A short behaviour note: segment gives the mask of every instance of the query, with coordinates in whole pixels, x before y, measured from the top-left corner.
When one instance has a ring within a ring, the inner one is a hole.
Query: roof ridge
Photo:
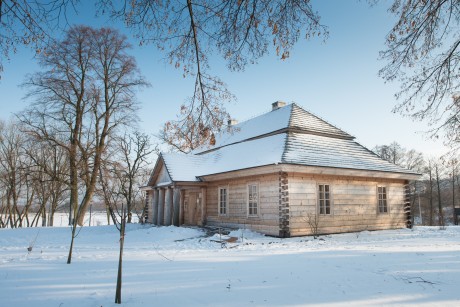
[[[355,137],[344,130],[324,119],[320,116],[311,111],[303,106],[298,104],[294,102],[294,103],[291,104],[295,107],[296,107],[302,111],[307,113],[323,123],[324,124],[336,130],[337,130],[338,133],[334,133],[333,131],[327,132],[328,131],[323,131],[325,134],[333,136],[334,135],[340,135],[340,136],[349,138],[354,139]],[[291,125],[292,113],[291,114],[291,118],[289,123],[289,127],[291,128],[296,126]],[[307,130],[311,130],[305,127],[303,127]],[[293,109],[291,112],[294,112],[294,107]]]
[[[257,114],[249,117],[241,121],[238,121],[238,122],[235,126],[239,125],[251,120],[255,119],[255,118],[263,116],[271,113],[272,112],[280,110],[286,107],[291,107],[289,106],[295,105],[295,102],[291,102],[280,108],[275,110],[271,109],[267,109],[267,110]]]

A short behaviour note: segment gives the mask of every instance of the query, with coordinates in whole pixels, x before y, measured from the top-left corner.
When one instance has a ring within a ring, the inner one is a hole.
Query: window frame
[[[246,184],[247,188],[247,213],[247,217],[259,217],[260,207],[260,194],[259,183],[257,182],[250,182]],[[256,211],[255,215],[254,213],[252,214],[250,213],[251,209],[254,209],[254,207],[251,208],[250,195],[250,186],[255,186],[256,188],[257,197],[255,201],[256,206],[255,207]]]
[[[317,209],[318,214],[324,216],[328,216],[332,215],[333,210],[332,209],[333,205],[332,196],[332,188],[331,184],[327,183],[318,183],[317,186]],[[322,206],[321,201],[329,201],[329,213],[327,213],[327,207],[326,203]],[[328,198],[326,198],[326,191],[325,187],[327,186],[328,188]],[[323,186],[324,191],[323,192],[319,191],[321,186]],[[326,212],[322,213],[322,207],[323,207],[325,211]],[[321,197],[323,193],[324,198],[321,198]]]
[[[229,189],[228,185],[226,186],[219,186],[218,189],[218,215],[221,216],[228,216],[229,204]],[[221,197],[222,193],[222,190],[225,190],[225,213],[222,213],[222,201]]]
[[[380,214],[387,214],[389,213],[388,196],[388,187],[385,185],[377,185],[376,191],[377,195],[377,213]],[[380,189],[384,189],[383,192],[380,192]],[[381,208],[385,209],[382,212]],[[382,200],[383,204],[381,206],[381,202]],[[380,196],[382,195],[383,197],[381,198]]]

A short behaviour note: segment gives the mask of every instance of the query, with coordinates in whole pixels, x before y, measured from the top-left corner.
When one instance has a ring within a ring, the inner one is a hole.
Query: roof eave
[[[196,177],[199,179],[206,182],[209,181],[213,181],[238,178],[262,175],[276,173],[281,171],[281,164],[275,163],[271,164],[245,168],[236,170],[232,170],[218,173],[202,175]]]
[[[318,175],[345,177],[359,177],[364,178],[387,179],[407,180],[410,181],[417,180],[422,176],[417,173],[394,172],[377,170],[367,170],[318,166],[311,166],[295,164],[279,163],[281,164],[272,164],[248,168],[223,172],[219,173],[202,175],[196,177],[204,181],[214,181],[261,175],[279,173],[277,172],[300,173]]]
[[[400,172],[362,169],[344,168],[324,166],[313,166],[294,164],[289,164],[285,163],[287,164],[283,164],[283,171],[297,173],[295,172],[316,174],[320,175],[341,176],[357,177],[370,178],[395,179],[408,180],[410,181],[419,179],[421,175],[417,173],[407,172]]]

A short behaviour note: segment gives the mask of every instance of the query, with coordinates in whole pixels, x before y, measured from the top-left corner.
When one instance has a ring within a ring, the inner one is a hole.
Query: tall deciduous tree
[[[129,123],[135,116],[136,107],[135,92],[139,87],[147,84],[140,75],[133,57],[127,54],[130,47],[125,37],[115,30],[108,28],[95,29],[84,26],[71,27],[63,40],[55,44],[48,52],[39,57],[43,71],[34,74],[25,85],[30,88],[29,97],[36,99],[29,109],[22,114],[21,119],[29,128],[28,132],[38,139],[66,150],[69,158],[69,177],[70,203],[74,218],[71,244],[68,260],[70,264],[76,227],[83,224],[85,213],[90,203],[95,190],[100,166],[108,138],[121,126]]]
[[[437,137],[441,128],[446,128],[445,132],[451,145],[459,145],[459,119],[460,111],[458,97],[460,86],[460,1],[456,0],[395,0],[389,11],[398,18],[396,23],[387,36],[386,41],[387,49],[381,53],[381,57],[387,61],[387,65],[380,71],[381,76],[388,81],[396,80],[401,83],[401,90],[396,96],[401,102],[395,107],[394,111],[412,115],[415,119],[428,119],[434,125],[433,136]]]
[[[215,140],[215,133],[220,132],[224,125],[224,122],[228,120],[228,114],[217,108],[213,111],[213,117],[207,117],[200,123],[197,117],[199,113],[197,109],[196,112],[189,112],[186,106],[182,104],[180,114],[176,120],[167,121],[160,132],[158,137],[173,150],[187,153],[199,147],[212,145]]]
[[[256,62],[272,48],[281,59],[287,58],[292,47],[301,37],[308,38],[319,36],[327,37],[327,28],[320,23],[319,15],[313,10],[310,0],[235,0],[229,1],[223,0],[145,1],[125,1],[100,0],[102,11],[108,12],[113,17],[121,19],[129,27],[135,30],[141,44],[152,43],[166,54],[166,60],[176,67],[182,69],[184,76],[190,75],[195,78],[193,93],[181,109],[181,117],[177,120],[166,124],[167,139],[178,140],[173,135],[180,135],[189,138],[188,143],[195,147],[196,142],[195,137],[208,138],[221,129],[223,122],[222,118],[228,118],[223,102],[232,98],[224,83],[217,77],[211,74],[210,55],[220,55],[226,62],[229,70],[243,70],[247,64]],[[184,142],[178,142],[177,149],[182,150]]]
[[[150,0],[99,0],[94,3],[100,8],[99,12],[106,13],[113,18],[122,20],[128,27],[134,30],[141,44],[152,43],[165,53],[165,59],[177,68],[181,68],[184,76],[191,75],[196,79],[190,97],[186,99],[181,117],[165,125],[166,133],[172,135],[180,134],[194,139],[188,144],[196,144],[195,138],[209,138],[221,129],[224,122],[222,118],[229,118],[224,103],[233,98],[223,81],[211,73],[210,56],[217,54],[224,58],[230,70],[243,70],[247,64],[255,62],[272,49],[282,59],[287,58],[293,46],[300,38],[327,37],[327,28],[321,24],[319,14],[314,11],[310,0],[234,0],[230,1],[218,0],[209,1],[205,0],[164,1]],[[7,35],[1,36],[0,45],[4,54],[8,55],[11,48],[15,49],[18,44],[30,44],[32,41],[37,53],[41,52],[43,39],[49,36],[50,29],[58,26],[61,18],[65,17],[69,7],[75,9],[78,0],[59,0],[48,2],[2,0],[0,4],[0,20],[4,21]]]
[[[69,165],[67,152],[58,146],[51,146],[47,141],[39,142],[34,139],[30,139],[26,150],[27,155],[31,162],[28,179],[31,183],[37,196],[35,198],[38,203],[40,212],[42,217],[42,225],[54,226],[54,215],[58,209],[62,209],[66,201],[68,201],[68,189]],[[46,219],[46,209],[48,209],[48,215]]]
[[[397,165],[403,166],[403,162],[406,150],[399,144],[396,142],[394,142],[389,145],[379,145],[374,148],[373,151],[383,159]]]
[[[25,153],[25,149],[26,139],[25,135],[20,132],[19,124],[15,122],[10,122],[7,124],[0,123],[0,152],[0,187],[3,191],[2,203],[0,209],[0,219],[5,219],[0,223],[9,228],[24,227],[23,222],[28,210],[28,206],[21,206],[21,200],[31,187],[26,184],[26,177],[30,162]]]

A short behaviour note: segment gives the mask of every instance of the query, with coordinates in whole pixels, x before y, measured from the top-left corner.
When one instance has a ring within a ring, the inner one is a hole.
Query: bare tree
[[[52,146],[47,142],[40,142],[32,137],[26,149],[26,153],[31,161],[31,165],[29,173],[30,181],[34,186],[36,192],[39,205],[39,210],[42,214],[42,225],[53,226],[54,222],[54,215],[59,208],[61,208],[68,199],[69,175],[69,165],[67,152],[58,146]]]
[[[123,197],[120,192],[119,180],[114,176],[112,168],[107,165],[114,162],[104,160],[99,169],[100,174],[99,178],[100,182],[100,189],[99,191],[106,205],[108,213],[119,233],[119,259],[117,277],[115,303],[121,304],[122,274],[122,267],[123,251],[125,235],[125,229],[127,217],[127,213],[126,206],[123,205],[122,200]]]
[[[61,148],[67,152],[69,164],[69,174],[70,204],[74,218],[71,244],[69,252],[68,263],[70,263],[77,225],[81,226],[95,190],[99,169],[109,136],[114,134],[118,128],[132,121],[136,110],[135,90],[147,84],[139,74],[135,61],[127,52],[130,47],[126,40],[118,31],[107,28],[95,29],[83,26],[70,28],[63,40],[56,43],[48,53],[39,57],[43,71],[34,74],[26,84],[31,89],[29,97],[36,99],[31,107],[19,117],[28,127],[27,132],[39,140]]]
[[[405,154],[403,161],[402,166],[407,168],[408,169],[415,171],[419,173],[422,173],[425,166],[425,157],[424,159],[423,153],[417,151],[413,149],[406,151]]]
[[[397,16],[397,22],[386,37],[387,49],[381,53],[381,58],[387,61],[387,65],[380,71],[380,75],[387,81],[401,81],[401,90],[396,96],[400,101],[393,111],[408,114],[417,119],[427,119],[436,126],[432,131],[432,135],[437,137],[441,129],[446,128],[445,132],[452,145],[458,144],[458,124],[459,120],[458,93],[460,85],[459,78],[460,56],[460,2],[449,0],[428,1],[424,0],[395,0],[389,11]]]
[[[225,102],[233,99],[224,82],[212,74],[209,59],[212,54],[219,54],[226,62],[229,70],[242,70],[249,64],[256,63],[258,59],[273,50],[281,60],[288,58],[293,45],[301,38],[321,37],[326,40],[328,33],[326,27],[320,23],[319,13],[315,12],[310,0],[272,1],[268,0],[208,1],[203,0],[171,1],[128,1],[100,0],[95,2],[99,12],[108,14],[114,19],[122,20],[124,24],[133,30],[141,45],[151,43],[164,52],[166,61],[182,71],[184,76],[192,76],[195,80],[190,97],[186,100],[180,118],[165,125],[167,134],[180,134],[195,138],[210,138],[222,128],[222,118],[227,118],[228,114],[225,108]],[[4,53],[8,55],[12,47],[14,52],[18,44],[29,45],[32,41],[37,54],[41,53],[44,48],[42,42],[49,37],[50,29],[56,29],[65,19],[69,8],[76,10],[77,0],[57,0],[49,2],[2,0],[0,4],[0,21],[6,21],[6,34],[0,42]],[[171,141],[178,138],[165,137]],[[189,144],[195,144],[194,140]]]
[[[42,1],[14,0],[0,0],[0,23],[2,31],[0,35],[0,78],[3,67],[3,61],[9,59],[12,54],[16,53],[19,46],[25,46],[29,47],[37,54],[43,53],[48,43],[52,40],[52,32],[59,28],[60,22],[67,20],[67,13],[69,8],[75,9],[75,4],[80,0],[64,0]]]
[[[147,169],[148,158],[155,150],[152,146],[151,139],[148,135],[137,131],[132,134],[124,134],[124,136],[116,138],[116,147],[118,150],[120,158],[117,163],[111,163],[111,171],[112,175],[117,181],[119,189],[117,192],[121,195],[126,206],[128,217],[127,222],[132,223],[132,212],[135,208],[135,204],[141,204],[143,210],[143,203],[139,198],[141,192],[139,188],[144,182],[145,176]]]
[[[319,230],[320,218],[316,212],[314,213],[307,213],[306,221],[310,229],[312,236],[313,234],[314,239],[317,239],[319,235]]]
[[[228,120],[229,115],[220,109],[216,108],[213,113],[213,117],[209,117],[205,119],[200,123],[196,116],[200,113],[194,112],[189,112],[186,106],[184,104],[181,108],[181,113],[176,120],[167,121],[160,132],[159,137],[163,142],[170,146],[172,150],[187,153],[199,147],[208,145],[211,146],[215,140],[215,134],[221,131],[224,126],[224,122]]]
[[[397,165],[403,166],[405,154],[406,154],[406,149],[402,147],[399,143],[395,142],[392,143],[388,145],[379,145],[374,147],[373,151],[383,159]]]
[[[259,58],[268,53],[271,47],[281,59],[287,58],[292,47],[301,37],[309,38],[318,36],[327,37],[327,28],[320,23],[319,15],[313,10],[310,0],[269,1],[265,0],[225,1],[221,0],[209,1],[202,0],[172,1],[124,1],[100,0],[101,11],[107,12],[114,18],[120,19],[129,27],[136,31],[136,35],[141,44],[152,43],[165,53],[166,60],[177,68],[181,68],[184,76],[190,75],[195,78],[193,93],[182,108],[181,117],[166,128],[190,138],[196,136],[209,138],[222,127],[222,117],[228,117],[223,101],[232,98],[223,81],[210,73],[209,58],[211,54],[218,54],[224,58],[230,70],[243,70],[247,64],[256,63]],[[189,144],[194,144],[194,140],[188,140]],[[194,132],[190,135],[190,128]]]
[[[27,206],[21,205],[21,199],[29,192],[31,187],[26,184],[26,177],[29,166],[29,161],[24,151],[26,138],[20,131],[18,123],[11,121],[0,130],[0,166],[1,170],[0,183],[5,192],[2,203],[1,213],[6,221],[1,224],[12,228],[23,227],[23,220],[32,202],[26,202]],[[28,198],[30,201],[32,198]]]

